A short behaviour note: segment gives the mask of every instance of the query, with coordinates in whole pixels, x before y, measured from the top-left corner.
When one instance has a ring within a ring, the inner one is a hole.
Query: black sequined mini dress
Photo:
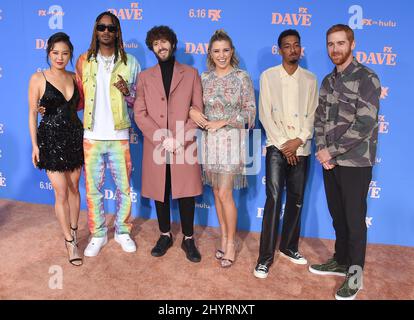
[[[72,171],[80,167],[84,164],[83,145],[83,126],[77,114],[77,107],[80,96],[74,80],[74,91],[72,97],[67,101],[63,94],[46,79],[46,88],[44,93],[38,104],[46,108],[45,113],[38,127],[37,134],[37,139],[39,150],[39,157],[38,168],[50,171]]]

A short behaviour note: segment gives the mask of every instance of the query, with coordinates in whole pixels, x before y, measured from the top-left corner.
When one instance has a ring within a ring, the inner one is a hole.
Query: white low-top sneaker
[[[115,241],[120,244],[124,252],[134,252],[136,251],[136,247],[135,242],[131,239],[130,235],[126,233],[124,234],[119,234],[115,233]]]
[[[287,258],[292,262],[296,264],[305,265],[308,263],[306,259],[297,251],[293,251],[288,249],[284,252],[279,251],[281,256]]]
[[[92,237],[89,242],[86,248],[85,247],[84,255],[88,257],[93,257],[98,255],[102,247],[106,244],[107,244],[108,239],[106,234],[104,237]]]

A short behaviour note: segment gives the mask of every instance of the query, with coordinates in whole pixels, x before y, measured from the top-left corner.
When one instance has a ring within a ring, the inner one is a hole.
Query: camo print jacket
[[[354,59],[346,69],[338,73],[336,69],[325,77],[320,88],[319,103],[315,115],[315,138],[317,150],[327,148],[332,158],[330,163],[350,167],[366,167],[374,165],[378,138],[378,115],[381,90],[380,82],[376,74],[370,69],[361,64]]]

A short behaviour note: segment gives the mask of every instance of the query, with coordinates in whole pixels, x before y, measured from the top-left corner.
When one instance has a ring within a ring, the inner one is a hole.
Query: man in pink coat
[[[201,170],[197,160],[197,149],[195,141],[195,135],[197,126],[188,116],[190,108],[194,108],[202,112],[203,108],[201,82],[197,70],[189,66],[176,62],[174,55],[177,43],[177,37],[173,30],[166,26],[155,26],[147,33],[146,44],[158,59],[158,64],[140,73],[137,78],[137,89],[134,110],[135,122],[142,132],[144,137],[142,168],[142,196],[154,199],[161,235],[151,253],[155,257],[163,256],[172,245],[173,241],[170,229],[170,193],[173,199],[177,199],[179,204],[182,231],[184,235],[181,247],[185,251],[187,259],[193,262],[201,262],[201,256],[195,245],[193,234],[195,203],[194,197],[202,193]]]

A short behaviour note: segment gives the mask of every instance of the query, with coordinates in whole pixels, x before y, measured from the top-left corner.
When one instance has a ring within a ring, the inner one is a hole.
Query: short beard
[[[334,64],[339,65],[341,65],[345,63],[349,58],[352,54],[352,50],[349,50],[349,51],[345,53],[338,63],[335,63],[332,57],[331,60]]]
[[[172,55],[172,52],[169,52],[168,56],[166,58],[162,59],[158,54],[158,53],[155,54],[157,59],[162,62],[167,61],[170,59],[171,59]]]

